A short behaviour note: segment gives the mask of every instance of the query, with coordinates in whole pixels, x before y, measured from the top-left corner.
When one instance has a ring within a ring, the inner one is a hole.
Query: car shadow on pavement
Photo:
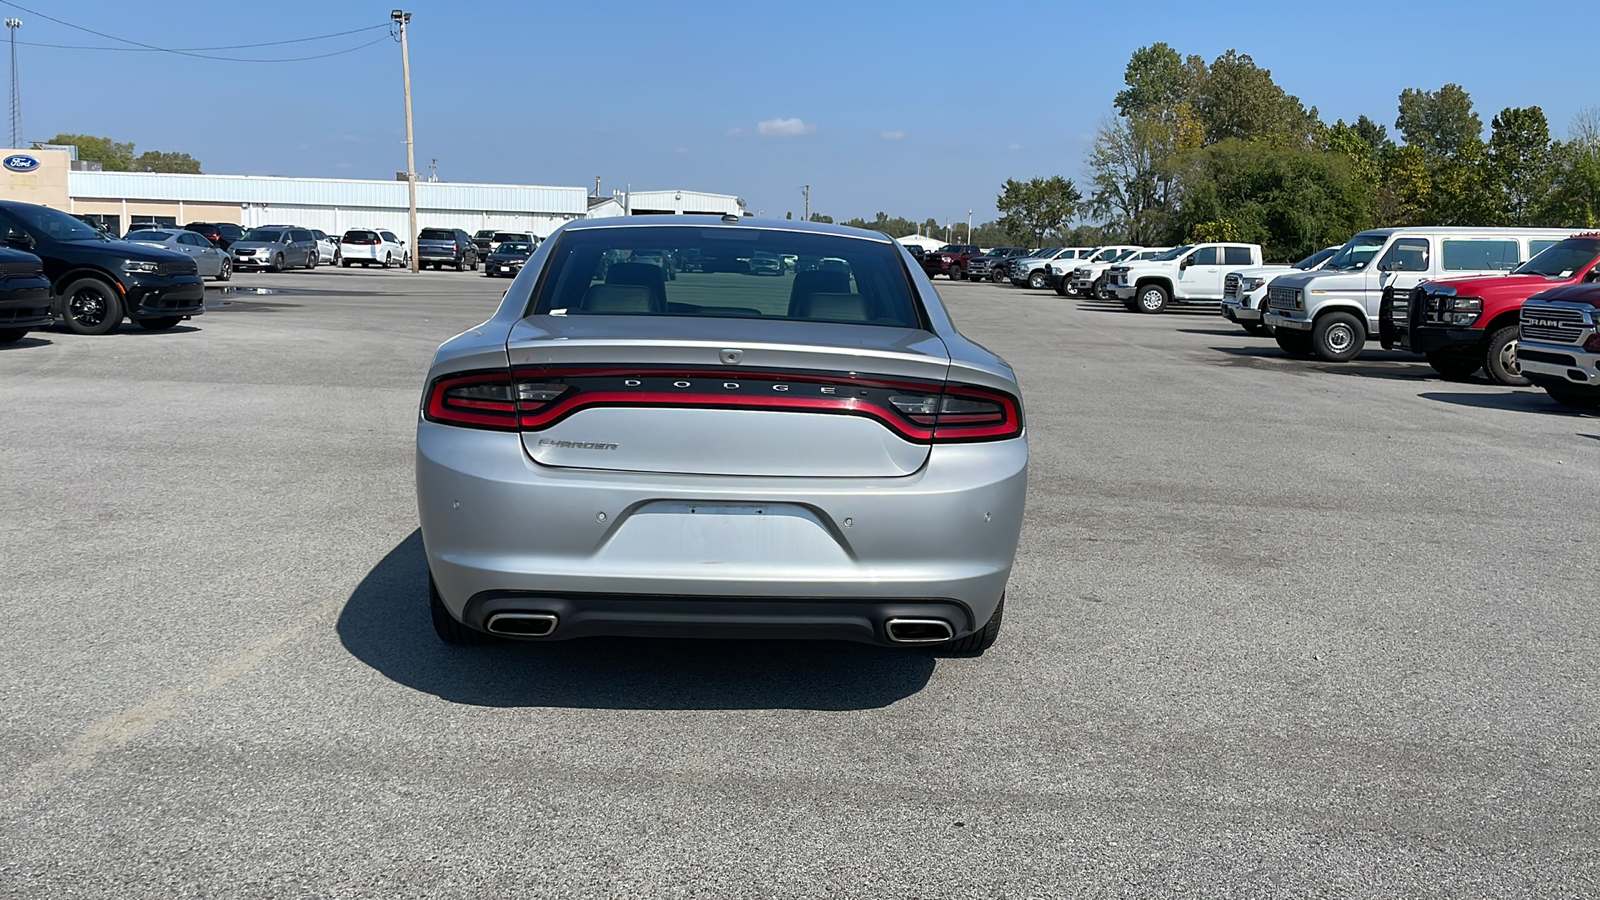
[[[1357,377],[1419,382],[1442,380],[1429,367],[1415,365],[1417,358],[1381,350],[1371,358],[1364,354],[1360,360],[1370,360],[1371,364],[1361,362],[1329,363],[1318,360],[1291,357],[1274,343],[1259,346],[1243,347],[1212,347],[1208,349],[1232,358],[1223,360],[1221,364],[1249,368],[1276,369],[1282,371],[1310,373],[1314,372]]]
[[[0,351],[4,351],[25,348],[43,346],[49,345],[52,341],[30,334],[10,343],[0,344]]]
[[[427,608],[426,567],[420,531],[414,531],[374,566],[349,597],[335,627],[343,645],[352,655],[394,681],[453,703],[499,707],[529,706],[616,709],[807,709],[836,711],[884,707],[920,691],[931,677],[937,658],[927,653],[831,642],[703,640],[589,639],[545,643],[511,642],[479,647],[448,647],[434,635]]]
[[[1561,406],[1541,391],[1523,390],[1508,390],[1495,393],[1457,393],[1427,392],[1417,395],[1422,398],[1439,402],[1468,407],[1532,413],[1544,415],[1563,415],[1575,417],[1593,416],[1595,412]]]

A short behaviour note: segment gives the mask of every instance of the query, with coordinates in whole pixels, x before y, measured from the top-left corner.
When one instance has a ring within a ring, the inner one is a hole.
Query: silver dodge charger
[[[600,635],[838,639],[982,653],[997,637],[1024,510],[1028,454],[1020,391],[1009,364],[957,332],[923,270],[899,244],[877,232],[783,221],[665,216],[569,223],[550,237],[528,261],[490,320],[442,344],[427,375],[415,440],[417,490],[435,630],[449,644],[475,644],[495,639],[555,640]],[[795,258],[781,278],[749,279],[751,259]],[[662,259],[718,260],[668,281]]]

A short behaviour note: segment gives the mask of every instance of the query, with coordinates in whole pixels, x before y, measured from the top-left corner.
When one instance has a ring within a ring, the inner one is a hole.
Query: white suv
[[[1237,243],[1202,243],[1177,248],[1151,260],[1113,265],[1106,276],[1106,291],[1132,311],[1155,314],[1164,311],[1170,303],[1221,303],[1226,272],[1263,265],[1261,245]]]
[[[385,268],[396,264],[409,267],[410,255],[405,243],[392,232],[385,229],[350,229],[340,238],[341,265],[346,268],[357,262],[365,267],[377,264]]]

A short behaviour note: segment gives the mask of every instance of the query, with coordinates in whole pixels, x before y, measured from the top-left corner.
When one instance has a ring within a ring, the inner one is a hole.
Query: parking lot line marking
[[[20,807],[51,791],[69,777],[90,769],[103,754],[119,749],[147,734],[164,722],[182,714],[186,702],[223,688],[254,668],[281,646],[299,636],[309,626],[301,625],[272,635],[258,642],[243,652],[209,671],[194,684],[169,690],[143,703],[101,720],[83,731],[58,753],[28,768],[12,791],[15,806]]]

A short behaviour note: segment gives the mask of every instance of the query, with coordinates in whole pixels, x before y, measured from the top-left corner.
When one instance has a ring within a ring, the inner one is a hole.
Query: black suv
[[[1017,247],[998,247],[968,261],[967,273],[970,280],[981,280],[986,279],[998,283],[1006,278],[1006,265],[1009,261],[1026,255],[1029,248]]]
[[[419,233],[417,242],[419,269],[431,266],[436,270],[452,264],[457,271],[469,270],[477,271],[480,255],[472,237],[463,230],[446,228],[424,228]]]
[[[50,282],[45,276],[42,261],[35,255],[17,250],[0,248],[0,344],[9,344],[20,340],[30,328],[38,328],[49,324],[51,317],[51,299]]]
[[[104,334],[115,330],[126,316],[142,327],[154,330],[175,327],[181,320],[203,313],[204,285],[193,257],[147,245],[111,239],[71,215],[36,204],[0,200],[0,243],[39,256],[52,287],[52,313],[72,331],[81,334]]]

